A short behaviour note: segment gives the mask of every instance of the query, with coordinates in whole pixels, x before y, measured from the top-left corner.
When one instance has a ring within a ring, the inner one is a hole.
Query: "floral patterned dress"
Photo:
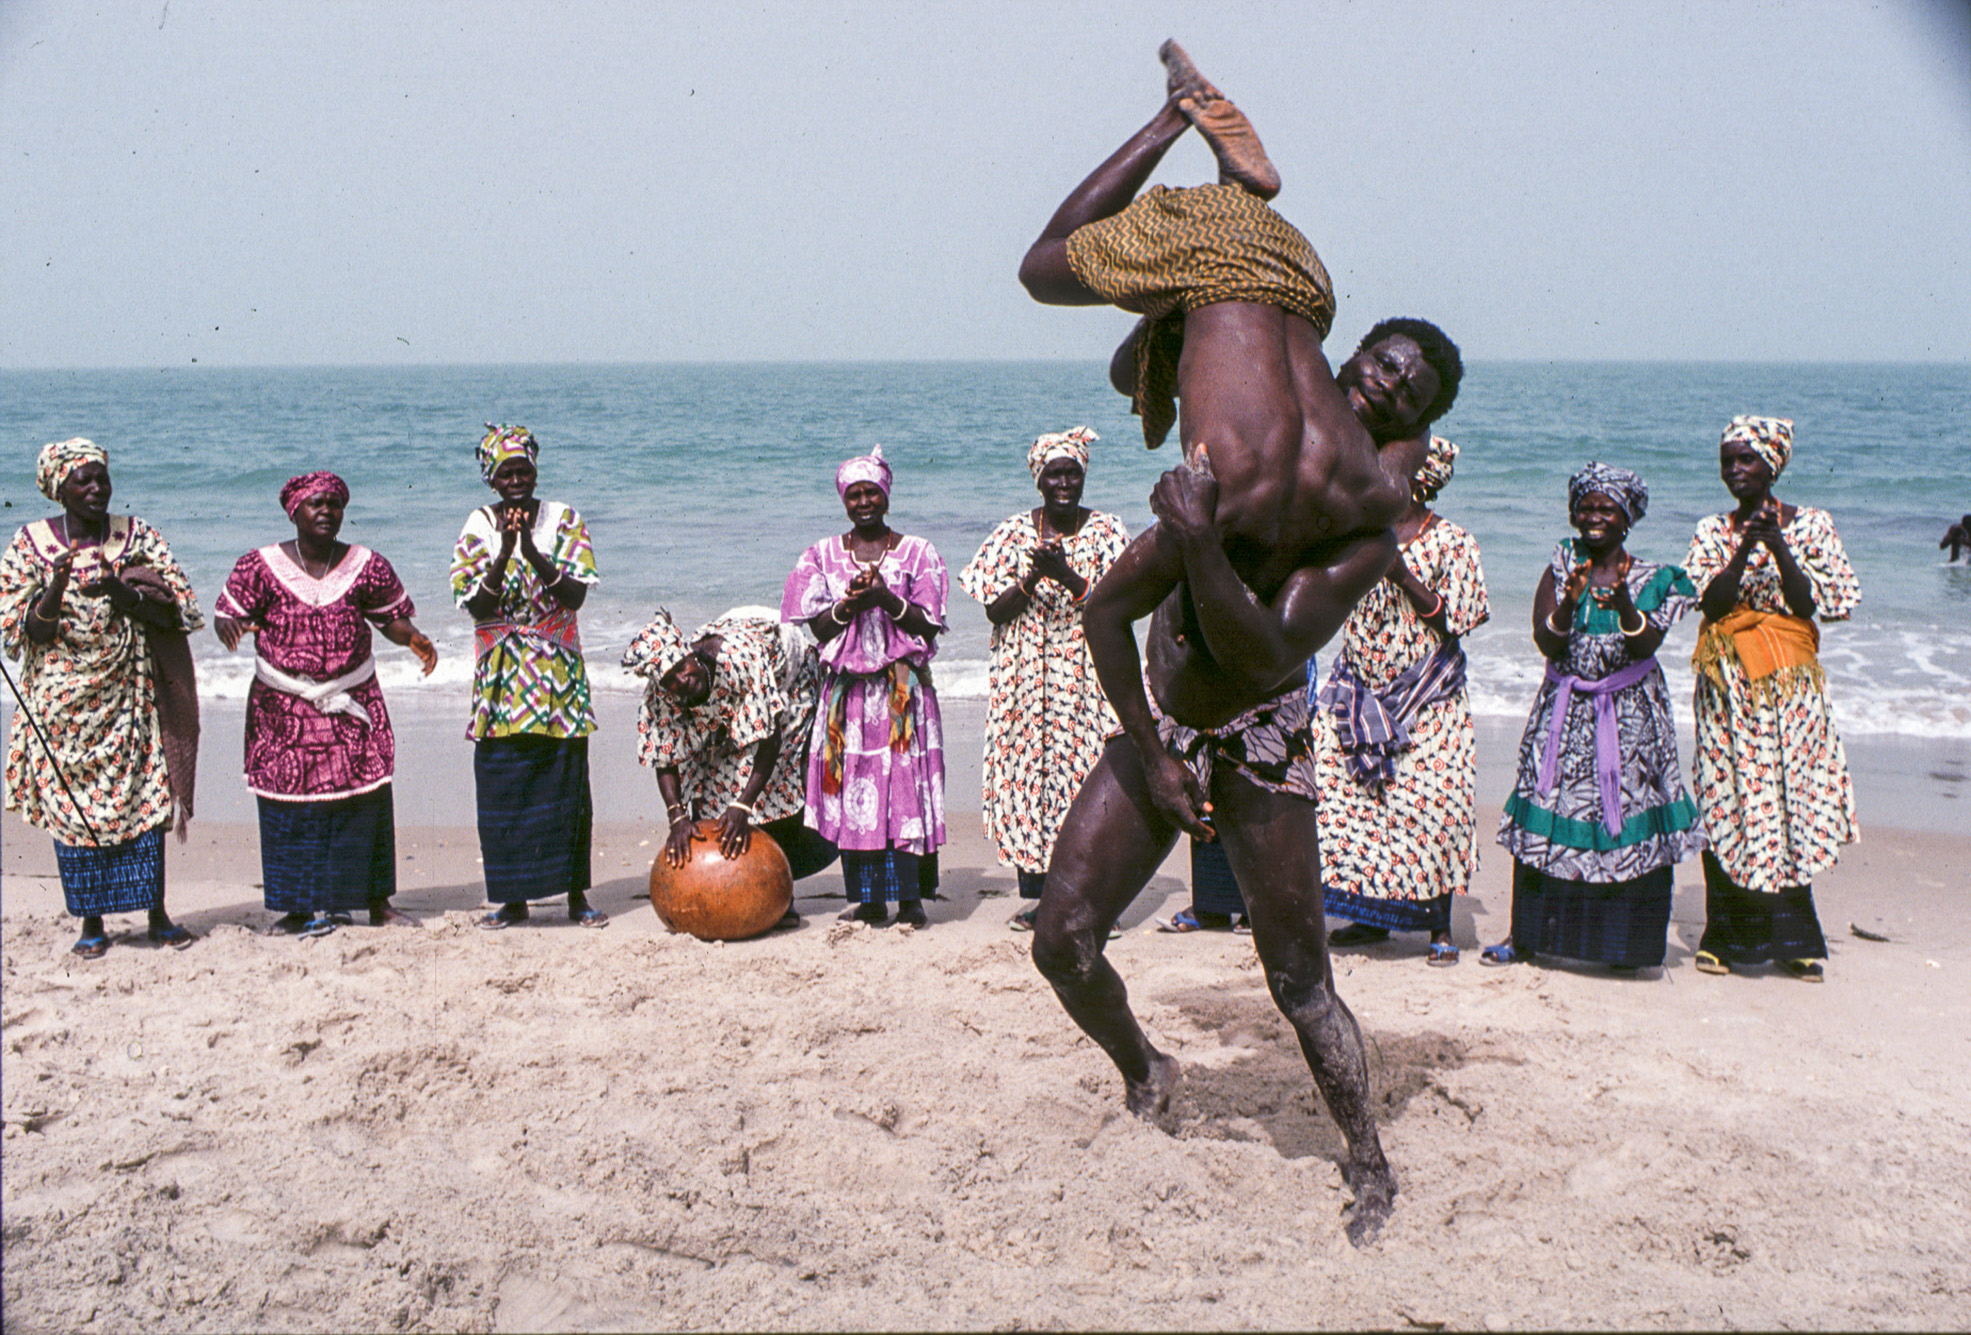
[[[1080,603],[1054,580],[1039,580],[1027,609],[1009,622],[993,627],[982,780],[984,831],[998,849],[1000,862],[1034,874],[1044,874],[1067,810],[1119,723],[1101,688],[1084,640]],[[1029,510],[999,523],[958,577],[962,590],[988,606],[1027,574],[1027,556],[1041,541]],[[1093,586],[1127,547],[1128,533],[1116,516],[1092,510],[1074,535],[1060,539],[1071,568]]]
[[[1464,690],[1423,708],[1408,722],[1412,746],[1398,756],[1393,780],[1375,790],[1356,782],[1347,768],[1332,710],[1320,710],[1313,728],[1317,769],[1319,850],[1329,913],[1372,925],[1404,930],[1437,930],[1437,918],[1448,918],[1449,894],[1464,892],[1478,862],[1475,814],[1475,741],[1467,694]],[[1382,692],[1406,670],[1443,647],[1447,638],[1423,622],[1394,580],[1386,577],[1365,595],[1346,621],[1336,660],[1373,691]],[[1478,545],[1468,532],[1438,516],[1400,550],[1411,571],[1442,600],[1450,638],[1461,637],[1490,618]]]
[[[1856,839],[1853,784],[1818,670],[1784,671],[1759,682],[1750,681],[1734,657],[1721,656],[1713,669],[1698,672],[1694,700],[1696,723],[1695,788],[1711,852],[1733,882],[1744,889],[1768,894],[1805,885],[1837,860],[1839,847]],[[1846,620],[1860,601],[1859,583],[1828,513],[1803,505],[1783,528],[1783,537],[1810,585],[1820,621]],[[1699,522],[1685,565],[1699,592],[1729,564],[1739,542],[1732,514],[1710,515]],[[1740,584],[1740,605],[1762,613],[1788,613],[1772,555],[1761,545],[1749,557]]]
[[[755,802],[756,822],[762,825],[801,813],[805,804],[809,738],[820,680],[819,659],[809,645],[792,659],[778,621],[742,616],[719,618],[690,634],[690,644],[715,635],[722,640],[710,695],[696,706],[680,706],[661,687],[656,669],[658,641],[652,629],[640,633],[625,652],[622,666],[650,680],[639,716],[639,759],[649,768],[677,770],[682,798],[699,818],[716,817],[740,797],[753,775],[752,750],[768,737],[779,735],[782,747],[766,787]]]
[[[126,843],[170,823],[173,805],[155,697],[154,662],[141,626],[112,607],[107,594],[81,591],[101,577],[103,563],[146,566],[158,574],[174,596],[182,629],[194,632],[205,624],[195,594],[161,534],[139,517],[111,516],[102,546],[79,552],[58,613],[59,630],[52,642],[37,645],[26,636],[26,617],[51,582],[53,561],[65,547],[46,520],[21,528],[0,560],[0,649],[22,659],[21,686],[29,709],[42,726],[54,760],[18,712],[9,740],[5,770],[6,806],[65,844],[94,848]]]
[[[1516,785],[1505,806],[1497,841],[1519,861],[1559,881],[1623,882],[1672,864],[1701,847],[1696,808],[1686,792],[1680,770],[1674,719],[1662,672],[1658,667],[1630,686],[1611,691],[1608,698],[1620,752],[1620,808],[1613,833],[1608,829],[1597,757],[1597,704],[1585,694],[1574,694],[1561,728],[1554,782],[1543,794],[1539,777],[1552,735],[1559,685],[1550,675],[1538,692],[1521,742]],[[1552,666],[1556,671],[1586,683],[1598,682],[1636,666],[1617,613],[1584,596],[1577,605],[1565,660]],[[1648,624],[1666,632],[1696,604],[1695,589],[1680,568],[1633,559],[1626,581],[1636,608]],[[1575,562],[1586,558],[1568,538],[1556,550],[1551,572],[1557,599]]]

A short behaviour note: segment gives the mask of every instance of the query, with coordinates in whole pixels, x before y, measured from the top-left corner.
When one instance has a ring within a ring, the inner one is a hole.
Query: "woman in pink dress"
[[[944,626],[949,575],[931,542],[895,532],[885,523],[893,475],[879,448],[846,462],[837,470],[836,483],[852,528],[807,548],[785,582],[781,619],[806,624],[819,640],[823,679],[809,752],[806,822],[840,847],[852,917],[878,925],[888,922],[888,901],[898,902],[897,922],[919,927],[928,925],[920,899],[935,886],[935,854],[944,841],[942,725],[929,668]]]
[[[316,472],[290,479],[279,498],[295,527],[295,538],[247,553],[238,560],[217,602],[216,631],[230,650],[250,631],[255,635],[256,663],[245,714],[245,773],[258,800],[265,906],[281,916],[274,930],[292,934],[323,935],[359,908],[367,908],[372,925],[419,925],[389,904],[395,890],[393,801],[394,739],[372,652],[372,625],[394,643],[411,648],[428,676],[438,661],[431,642],[413,626],[414,604],[387,560],[366,548],[337,541],[349,495],[347,485],[332,472]]]

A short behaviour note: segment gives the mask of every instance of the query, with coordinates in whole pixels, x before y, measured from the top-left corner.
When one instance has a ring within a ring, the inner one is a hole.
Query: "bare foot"
[[[1187,97],[1203,103],[1220,99],[1223,95],[1216,87],[1203,77],[1182,47],[1170,38],[1160,46],[1158,54],[1167,71],[1167,96],[1173,100]]]
[[[1375,1241],[1392,1212],[1397,1189],[1396,1181],[1386,1162],[1380,1162],[1373,1167],[1358,1167],[1348,1172],[1347,1176],[1355,1197],[1345,1228],[1349,1242],[1358,1249]]]
[[[1181,1068],[1176,1059],[1165,1054],[1157,1053],[1151,1059],[1149,1077],[1141,1083],[1126,1080],[1126,1106],[1129,1112],[1145,1120],[1155,1121],[1168,1111],[1170,1099],[1181,1079]]]
[[[1178,108],[1208,142],[1219,162],[1221,183],[1236,184],[1263,200],[1269,200],[1278,194],[1282,184],[1278,171],[1269,160],[1251,123],[1231,102],[1222,98],[1202,104],[1187,97],[1178,103]]]

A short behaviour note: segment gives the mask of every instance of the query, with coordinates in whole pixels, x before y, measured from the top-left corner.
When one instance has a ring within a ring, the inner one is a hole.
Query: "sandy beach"
[[[1463,965],[1426,969],[1420,938],[1338,958],[1341,989],[1370,1038],[1382,1133],[1403,1193],[1381,1244],[1356,1253],[1341,1236],[1340,1145],[1243,937],[1157,934],[1153,921],[1188,902],[1182,848],[1131,909],[1111,950],[1147,1028],[1187,1069],[1171,1118],[1160,1128],[1126,1117],[1112,1066],[1071,1027],[1006,925],[1012,887],[967,813],[957,815],[929,931],[838,925],[839,881],[827,872],[799,886],[803,927],[745,943],[713,945],[665,933],[644,896],[655,831],[608,814],[636,794],[599,768],[595,900],[614,916],[606,932],[579,931],[550,911],[525,930],[477,932],[476,840],[455,820],[400,827],[401,906],[426,920],[423,932],[350,927],[317,942],[263,937],[255,830],[242,819],[203,819],[171,860],[172,908],[205,939],[183,953],[150,947],[133,919],[104,961],[77,961],[45,838],[7,818],[3,909],[5,1329],[454,1330],[1000,1327],[1954,1327],[1971,1299],[1971,1151],[1957,1070],[1971,1054],[1971,930],[1962,913],[1971,839],[1878,826],[1816,887],[1833,954],[1825,986],[1760,971],[1716,980],[1689,967],[1703,912],[1697,867],[1681,867],[1668,968],[1627,981],[1590,967],[1479,968],[1473,946],[1504,933],[1509,863],[1493,851],[1455,918]],[[208,809],[226,810],[225,727],[207,732]],[[414,812],[457,802],[411,762],[399,785]],[[953,721],[955,755],[977,724],[963,708]]]

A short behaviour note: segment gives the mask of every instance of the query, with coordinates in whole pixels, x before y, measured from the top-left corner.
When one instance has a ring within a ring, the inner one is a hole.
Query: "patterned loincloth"
[[[1315,800],[1316,774],[1311,730],[1312,714],[1305,689],[1296,683],[1272,699],[1241,714],[1219,728],[1199,730],[1183,726],[1157,711],[1159,737],[1168,753],[1189,766],[1208,798],[1214,762],[1221,761],[1252,783],[1269,791]]]
[[[1141,417],[1147,446],[1160,445],[1176,419],[1175,399],[1184,314],[1204,306],[1226,302],[1268,303],[1308,320],[1325,339],[1336,312],[1331,280],[1310,242],[1263,201],[1237,185],[1216,184],[1184,189],[1153,186],[1120,213],[1076,229],[1066,241],[1068,263],[1082,283],[1119,308],[1148,317],[1150,325],[1138,344],[1133,410]]]

